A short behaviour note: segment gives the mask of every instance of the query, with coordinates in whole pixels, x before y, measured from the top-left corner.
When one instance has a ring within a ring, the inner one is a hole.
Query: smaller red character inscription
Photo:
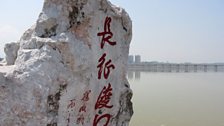
[[[84,101],[88,101],[89,99],[89,95],[91,92],[91,90],[86,91],[83,95],[83,98],[80,100]]]
[[[97,36],[102,36],[101,44],[101,48],[102,50],[106,41],[107,43],[113,46],[116,45],[116,42],[112,42],[110,39],[113,37],[113,33],[112,33],[110,28],[110,24],[112,20],[111,17],[106,17],[104,25],[104,31],[97,34]]]
[[[71,109],[75,107],[75,99],[71,100],[70,101],[70,102],[68,106],[67,105],[67,109],[71,108]]]
[[[82,123],[83,126],[84,122],[85,119],[83,114],[81,114],[77,119],[76,124],[78,124]]]
[[[104,125],[102,126],[107,126],[109,123],[111,116],[110,114],[105,114],[101,116],[100,117],[97,113],[97,115],[95,115],[94,122],[93,121],[93,126],[97,126],[97,125],[102,119],[106,119],[106,121]]]
[[[98,79],[101,79],[102,72],[103,70],[104,78],[107,79],[108,79],[110,73],[110,69],[115,69],[115,68],[114,64],[110,63],[112,62],[111,58],[110,60],[105,63],[105,62],[106,53],[105,52],[99,60],[98,59],[99,65],[96,67],[99,68],[98,75]],[[105,64],[104,66],[104,62]]]
[[[79,114],[81,112],[86,112],[86,105],[84,105],[82,106],[81,107],[79,110]]]
[[[112,105],[108,105],[110,101],[112,94],[112,88],[110,82],[107,88],[105,85],[101,92],[99,96],[95,105],[95,109],[96,109],[105,108],[103,107],[107,108],[111,108],[114,106]]]
[[[66,118],[67,122],[67,126],[69,126],[70,120],[70,112],[69,115],[67,119]]]

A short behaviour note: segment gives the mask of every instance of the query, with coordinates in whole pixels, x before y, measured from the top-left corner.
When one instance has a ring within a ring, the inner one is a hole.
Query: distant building
[[[133,63],[134,61],[134,56],[133,55],[129,55],[128,59],[128,63]]]
[[[141,63],[141,56],[140,55],[136,55],[135,58],[135,63]]]

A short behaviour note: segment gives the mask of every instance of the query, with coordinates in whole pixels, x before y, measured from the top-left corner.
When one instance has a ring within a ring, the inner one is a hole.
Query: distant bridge
[[[224,72],[224,64],[184,64],[166,63],[131,63],[133,64],[128,64],[128,70],[131,71],[141,71],[158,72]]]

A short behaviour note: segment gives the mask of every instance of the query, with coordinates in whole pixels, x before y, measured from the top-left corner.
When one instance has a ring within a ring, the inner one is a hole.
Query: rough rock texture
[[[25,32],[18,43],[7,44],[5,49],[6,57],[6,64],[11,66],[0,66],[0,125],[3,126],[128,126],[131,117],[133,113],[131,100],[132,94],[129,84],[126,78],[126,73],[127,61],[132,32],[131,20],[124,10],[111,4],[106,0],[45,0],[43,9],[35,25]]]
[[[19,48],[19,43],[9,43],[7,44],[6,44],[4,49],[6,56],[5,58],[7,66],[8,65],[14,65],[15,61],[17,57],[17,53]]]

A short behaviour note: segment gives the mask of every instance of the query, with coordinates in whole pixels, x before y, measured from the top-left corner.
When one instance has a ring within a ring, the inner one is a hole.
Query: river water
[[[129,82],[134,93],[132,101],[133,101],[134,113],[131,121],[130,126],[224,126],[224,73],[164,73],[142,72],[129,72],[128,76]]]

